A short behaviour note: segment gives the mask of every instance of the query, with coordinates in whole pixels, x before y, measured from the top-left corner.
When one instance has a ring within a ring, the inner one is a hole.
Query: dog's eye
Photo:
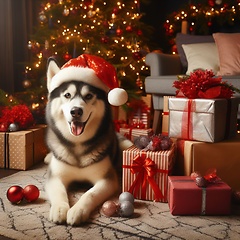
[[[91,100],[93,97],[93,95],[89,93],[90,94],[88,94],[84,97],[86,101],[87,100]]]
[[[65,95],[64,93],[65,98],[69,99],[70,97],[71,99],[71,94],[70,93],[66,93]]]

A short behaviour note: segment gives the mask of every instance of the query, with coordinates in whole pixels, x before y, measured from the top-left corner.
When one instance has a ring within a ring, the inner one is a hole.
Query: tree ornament
[[[125,201],[128,201],[132,203],[133,205],[134,203],[134,196],[129,192],[122,192],[119,197],[119,203],[121,203]]]
[[[128,32],[132,32],[133,30],[132,26],[130,25],[129,24],[126,28],[127,33]]]
[[[41,11],[39,14],[39,15],[38,19],[41,24],[44,24],[47,20],[47,18],[44,12],[45,11]]]
[[[138,29],[136,32],[138,36],[142,36],[143,34],[142,30]]]
[[[101,38],[101,42],[106,44],[109,43],[109,37],[108,36],[104,36],[102,37]]]
[[[95,17],[93,16],[97,13],[95,11],[89,10],[87,14],[89,18]]]
[[[7,197],[10,202],[14,204],[17,204],[21,202],[24,196],[23,192],[23,188],[21,186],[15,185],[13,186],[11,186],[7,191]]]
[[[215,0],[215,2],[217,5],[221,5],[222,4],[222,0]]]
[[[63,11],[63,15],[66,16],[68,16],[70,12],[70,10],[65,6]]]
[[[114,14],[118,14],[119,12],[119,8],[118,7],[114,7],[112,13]]]
[[[118,36],[122,36],[123,32],[123,30],[119,28],[116,30],[116,35]]]
[[[29,41],[27,46],[30,51],[32,47],[32,42],[30,41]]]
[[[105,216],[110,217],[114,216],[117,213],[118,209],[118,205],[113,201],[109,201],[111,200],[107,201],[103,204],[102,208],[102,212]]]
[[[215,0],[208,0],[208,3],[210,7],[214,7],[215,3]]]
[[[92,0],[84,0],[84,4],[88,9],[92,4]]]
[[[31,85],[32,85],[30,80],[29,79],[25,79],[22,83],[22,84],[25,89],[31,87]]]
[[[65,61],[69,61],[72,57],[68,52],[66,53],[65,53],[63,57]]]
[[[39,198],[40,192],[38,188],[34,185],[28,185],[23,189],[24,197],[28,202],[32,202],[37,200]]]
[[[125,202],[121,202],[119,206],[119,215],[122,217],[130,217],[134,212],[134,208],[133,204],[129,201],[123,201]]]
[[[208,21],[207,24],[208,27],[211,27],[212,26],[212,22],[210,21]]]
[[[138,51],[134,52],[133,51],[132,55],[135,60],[139,60],[143,57],[141,53]]]
[[[8,128],[8,129],[10,132],[14,132],[19,130],[19,125],[16,123],[11,123]]]

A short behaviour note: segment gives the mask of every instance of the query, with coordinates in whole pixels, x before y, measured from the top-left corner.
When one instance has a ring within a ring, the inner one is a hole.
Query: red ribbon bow
[[[161,201],[159,200],[163,198],[163,195],[154,179],[154,176],[156,173],[162,171],[157,169],[155,162],[150,159],[151,158],[146,158],[145,152],[142,156],[139,155],[135,156],[131,165],[131,171],[133,174],[137,174],[137,176],[130,188],[128,192],[132,193],[135,198],[141,186],[141,197],[142,199],[146,199],[146,192],[147,182],[150,184],[154,192],[155,196],[155,201]]]

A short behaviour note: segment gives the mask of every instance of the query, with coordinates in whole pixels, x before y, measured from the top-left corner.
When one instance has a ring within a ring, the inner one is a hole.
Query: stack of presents
[[[120,133],[126,136],[134,142],[133,146],[123,152],[123,167],[122,190],[132,192],[137,199],[164,202],[169,204],[170,212],[174,215],[223,215],[230,214],[233,192],[240,191],[240,177],[239,173],[240,165],[240,134],[237,133],[237,115],[239,103],[239,99],[234,97],[226,98],[188,98],[184,96],[164,96],[164,109],[162,123],[162,131],[159,135],[161,139],[165,136],[171,140],[171,144],[168,149],[152,150],[152,148],[142,148],[135,144],[143,136],[148,136],[151,140],[151,136],[157,136],[151,130],[148,124],[131,125],[120,128]],[[200,177],[206,180],[207,184],[203,186],[199,186],[196,182],[196,177]]]

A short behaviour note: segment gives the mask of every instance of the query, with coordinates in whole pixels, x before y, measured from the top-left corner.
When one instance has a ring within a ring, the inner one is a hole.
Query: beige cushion
[[[214,33],[213,36],[218,49],[219,58],[220,66],[220,70],[217,75],[239,75],[240,73],[240,33]]]
[[[217,48],[215,43],[197,43],[193,44],[183,44],[182,46],[184,50],[188,63],[188,68],[186,74],[189,74],[188,75],[198,69],[208,70],[212,70],[216,75],[219,70],[219,60],[218,55]]]

